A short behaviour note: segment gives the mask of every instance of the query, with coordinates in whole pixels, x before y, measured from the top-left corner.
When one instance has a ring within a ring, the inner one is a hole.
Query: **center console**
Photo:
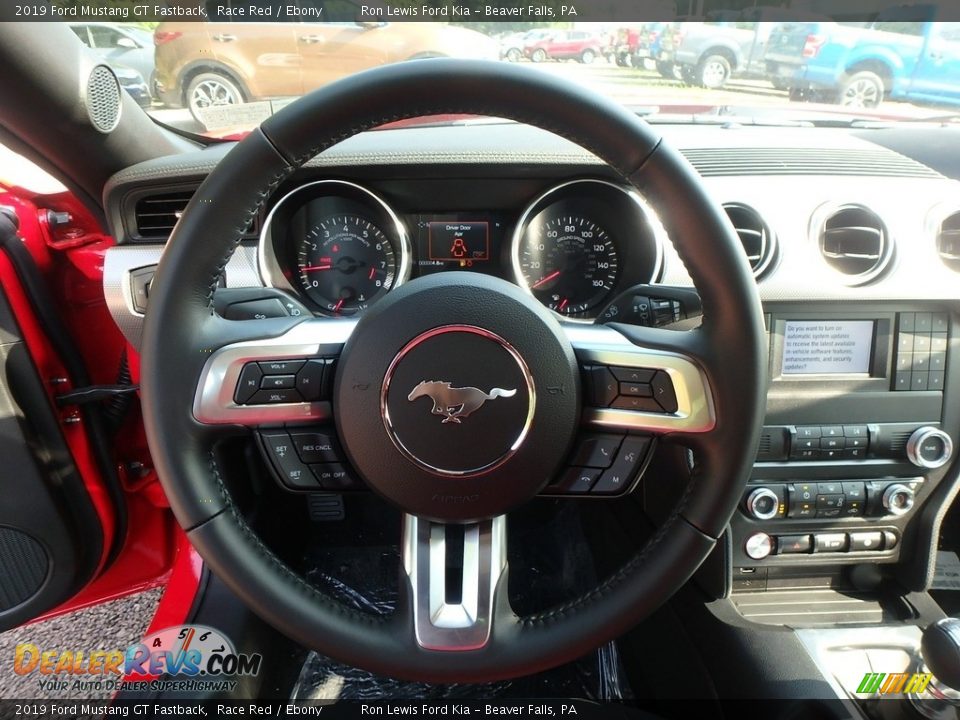
[[[857,563],[895,563],[905,557],[925,562],[931,551],[918,520],[950,467],[958,434],[958,404],[944,401],[960,382],[953,316],[945,306],[897,302],[886,304],[825,304],[811,311],[810,305],[770,304],[765,308],[770,350],[770,378],[766,420],[752,476],[731,525],[734,592],[785,589],[815,578],[834,586]]]

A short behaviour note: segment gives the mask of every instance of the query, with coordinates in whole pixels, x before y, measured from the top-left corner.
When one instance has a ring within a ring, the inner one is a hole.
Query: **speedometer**
[[[308,229],[300,244],[297,257],[299,276],[305,292],[319,307],[336,314],[351,314],[364,309],[372,302],[394,286],[397,275],[397,262],[392,245],[381,229],[362,216],[351,214],[340,214],[321,219]]]
[[[577,315],[588,311],[604,302],[616,286],[619,268],[619,259],[616,247],[609,234],[595,222],[582,216],[566,215],[531,224],[524,234],[519,247],[519,267],[526,286],[546,307],[565,315]]]

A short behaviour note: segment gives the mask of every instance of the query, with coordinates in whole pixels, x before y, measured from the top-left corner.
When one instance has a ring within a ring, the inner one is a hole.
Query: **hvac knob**
[[[914,505],[915,497],[914,491],[909,487],[903,484],[896,483],[887,487],[882,496],[882,504],[887,513],[892,515],[899,516],[906,514]]]
[[[916,466],[926,468],[939,468],[946,464],[952,456],[953,444],[949,435],[935,427],[926,426],[918,429],[912,434],[907,443],[906,448],[907,457]]]
[[[759,520],[768,520],[774,518],[778,514],[779,506],[779,498],[773,491],[768,488],[763,487],[752,491],[748,497],[746,502],[747,508],[752,517]]]

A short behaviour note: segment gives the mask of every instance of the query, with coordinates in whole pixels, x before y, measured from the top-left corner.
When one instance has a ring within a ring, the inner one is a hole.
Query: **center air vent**
[[[881,274],[892,258],[892,240],[882,220],[872,211],[864,207],[850,205],[831,211],[819,225],[818,240],[821,254],[831,267],[849,277],[850,284],[861,284],[871,281]]]
[[[945,218],[940,225],[937,237],[937,251],[942,261],[952,270],[960,273],[960,211]]]
[[[153,240],[169,238],[173,228],[193,194],[195,190],[186,190],[146,195],[138,199],[135,206],[135,217],[136,235],[141,238]]]
[[[776,254],[776,237],[758,212],[747,206],[735,203],[730,203],[723,206],[740,239],[755,277],[759,277],[772,266],[772,262]]]

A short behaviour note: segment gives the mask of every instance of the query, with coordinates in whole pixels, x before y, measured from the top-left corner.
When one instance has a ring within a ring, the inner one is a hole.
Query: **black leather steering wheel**
[[[505,64],[429,59],[364,72],[311,93],[264,122],[226,156],[197,191],[172,234],[153,284],[142,349],[142,399],[150,449],[174,513],[205,561],[254,611],[290,637],[343,662],[407,680],[480,682],[528,674],[572,660],[620,635],[663,603],[690,577],[714,546],[739,501],[756,452],[766,387],[764,327],[754,279],[726,214],[705,193],[693,169],[634,114],[592,92],[535,71]],[[702,297],[703,325],[689,333],[617,325],[591,326],[563,324],[528,294],[504,281],[463,273],[439,274],[411,281],[391,292],[356,321],[290,318],[228,322],[215,312],[213,297],[223,270],[247,225],[268,203],[274,190],[306,161],[339,141],[389,121],[442,113],[467,113],[507,118],[545,129],[574,141],[607,163],[654,207]],[[394,614],[380,618],[349,609],[317,591],[263,544],[232,503],[214,448],[229,433],[317,418],[333,418],[350,462],[370,486],[405,512],[400,601]],[[638,431],[693,450],[692,476],[677,506],[652,538],[626,565],[586,595],[536,615],[518,618],[508,603],[504,523],[507,511],[532,498],[554,478],[579,425]],[[339,355],[333,401],[256,408],[233,403],[233,392],[244,361],[303,357]],[[595,363],[660,369],[672,378],[679,406],[662,414],[585,408],[578,366]],[[423,404],[422,418],[409,419],[415,387],[419,362],[438,373],[447,369],[505,391],[462,423],[444,423]],[[466,523],[465,593],[458,606],[435,596],[442,579],[444,522]],[[457,426],[491,442],[469,460]],[[507,435],[482,418],[497,411]],[[447,455],[433,446],[454,447]]]

